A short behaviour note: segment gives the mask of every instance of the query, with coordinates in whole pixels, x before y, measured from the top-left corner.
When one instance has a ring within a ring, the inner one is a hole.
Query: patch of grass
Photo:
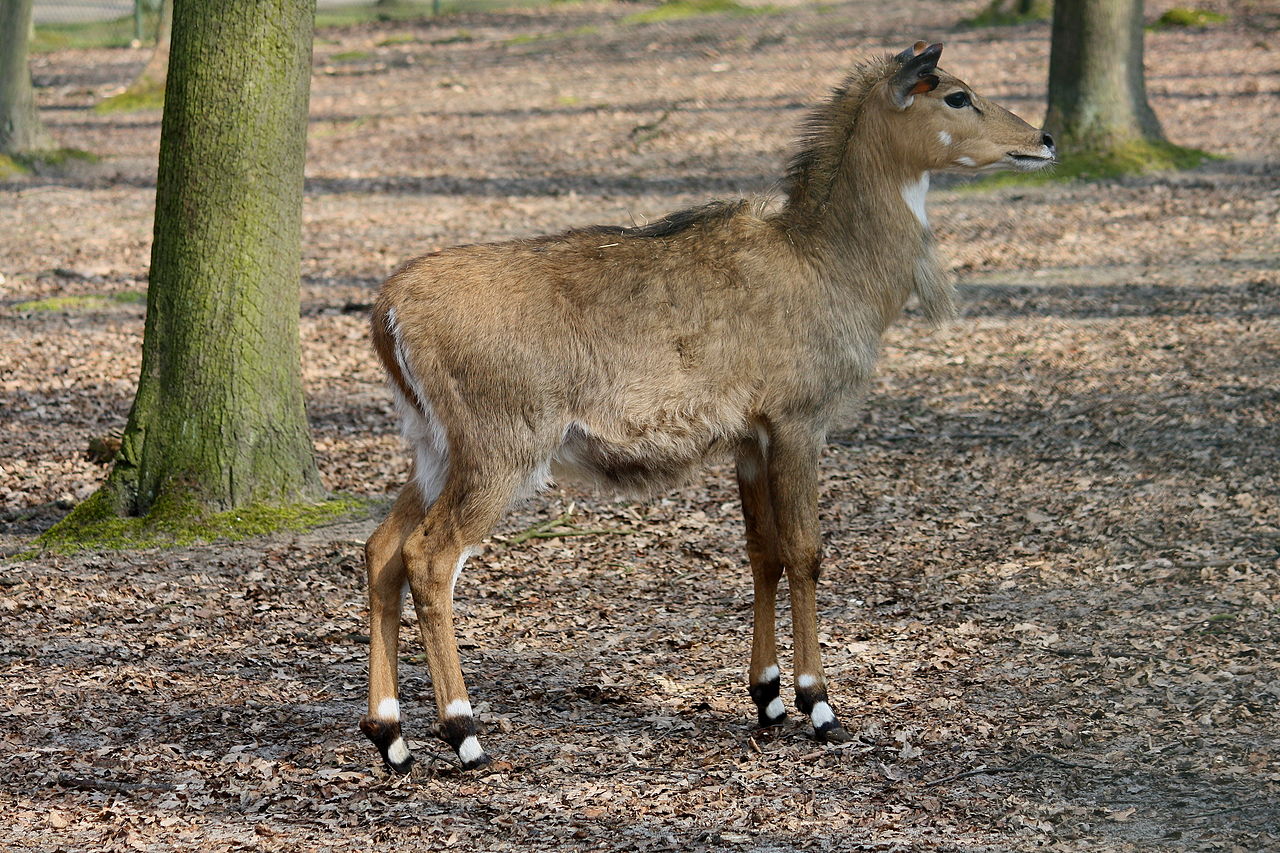
[[[370,52],[361,50],[350,50],[337,53],[329,58],[336,62],[354,62],[368,60],[373,56]]]
[[[305,503],[280,505],[256,504],[230,511],[213,513],[203,511],[193,504],[181,501],[158,502],[149,515],[142,517],[121,517],[115,514],[116,503],[112,494],[105,488],[96,492],[36,540],[36,549],[61,553],[85,551],[128,550],[157,547],[177,547],[200,542],[247,539],[285,530],[300,531],[367,512],[379,501],[347,495],[337,495],[315,504]]]
[[[377,42],[375,46],[382,47],[388,47],[401,45],[419,43],[418,37],[410,33],[401,33],[389,36]]]
[[[29,174],[30,170],[13,158],[7,155],[0,154],[0,179]]]
[[[1145,141],[1135,141],[1104,151],[1076,151],[1061,156],[1058,164],[1053,168],[1035,172],[1006,172],[982,178],[963,188],[983,190],[1007,186],[1030,186],[1078,180],[1103,180],[1138,174],[1162,171],[1191,169],[1221,157],[1198,149],[1181,147],[1168,143],[1156,143]]]
[[[724,14],[736,16],[750,16],[776,13],[778,8],[770,5],[754,6],[746,6],[734,0],[668,0],[656,8],[630,15],[623,19],[623,24],[645,24],[690,18],[707,15]]]
[[[1226,15],[1208,10],[1180,7],[1175,7],[1162,14],[1148,29],[1153,30],[1184,28],[1204,28],[1225,22],[1229,19]]]
[[[134,18],[131,14],[103,21],[56,23],[37,25],[29,49],[34,53],[42,53],[71,48],[118,48],[131,46],[135,36]],[[153,11],[143,13],[142,31],[145,42],[152,43],[158,28],[158,14]]]
[[[543,41],[563,39],[578,36],[595,35],[599,30],[593,26],[582,26],[572,30],[551,32],[522,34],[511,37],[503,43],[509,46],[534,43]]]
[[[993,0],[985,8],[973,16],[961,21],[961,25],[974,28],[1000,27],[1047,21],[1052,17],[1052,6],[1048,0],[1037,0],[1024,6],[1015,0]]]
[[[22,313],[50,312],[65,313],[76,313],[97,311],[115,305],[131,305],[146,304],[146,293],[139,291],[123,291],[110,294],[90,294],[61,296],[19,303],[14,306],[15,310]]]
[[[164,90],[162,86],[136,91],[128,90],[104,99],[94,106],[94,111],[101,114],[150,110],[162,110],[164,105]]]
[[[459,43],[468,43],[476,41],[475,37],[469,30],[463,29],[459,29],[454,35],[430,41],[430,45],[445,45]]]

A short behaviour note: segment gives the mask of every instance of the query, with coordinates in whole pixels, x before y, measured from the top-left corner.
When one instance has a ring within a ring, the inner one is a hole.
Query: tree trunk
[[[213,3],[178,0],[173,13],[173,34],[161,138],[154,233],[141,377],[118,459],[104,492],[120,515],[231,509],[257,502],[276,503],[313,499],[322,495],[305,414],[301,385],[299,335],[300,224],[315,0],[263,0],[253,3]]]
[[[160,10],[155,48],[147,64],[126,90],[125,95],[141,95],[162,91],[165,85],[168,68],[172,26],[173,4],[174,0],[162,0]]]
[[[11,155],[46,151],[54,148],[54,142],[43,126],[35,104],[33,87],[28,61],[28,46],[32,23],[33,0],[0,0],[0,154]]]
[[[1133,142],[1163,143],[1165,139],[1158,120],[1147,99],[1144,80],[1142,0],[1055,0],[1053,9],[1048,106],[1045,125],[1063,151],[1108,151]]]

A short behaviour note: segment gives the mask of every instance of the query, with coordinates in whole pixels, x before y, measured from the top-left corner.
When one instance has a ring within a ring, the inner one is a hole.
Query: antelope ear
[[[930,91],[939,86],[939,79],[934,73],[943,47],[941,43],[936,43],[925,48],[924,42],[917,42],[914,46],[900,53],[895,59],[900,63],[900,67],[889,81],[889,95],[892,102],[898,109],[905,109],[913,103],[915,95]]]

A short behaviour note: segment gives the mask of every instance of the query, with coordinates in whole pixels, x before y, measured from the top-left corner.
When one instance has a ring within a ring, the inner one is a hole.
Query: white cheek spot
[[[397,722],[400,720],[400,707],[396,698],[387,697],[380,701],[373,716],[380,720],[386,721]]]
[[[769,683],[780,678],[780,668],[775,664],[766,667],[761,674],[761,683]]]
[[[797,676],[796,681],[796,687],[802,689],[808,689],[817,686],[818,682],[817,678],[810,674],[802,674]]]
[[[960,156],[955,159],[955,164],[971,167],[975,165],[975,161],[971,158],[967,156]]]
[[[471,705],[467,699],[458,699],[449,703],[444,712],[444,717],[448,718],[461,717],[471,717],[473,712]]]
[[[785,707],[781,697],[775,697],[765,709],[766,715],[771,719],[776,719],[785,715]]]
[[[948,147],[952,141],[952,137],[947,131],[943,130],[938,132],[938,138],[941,144]]]
[[[463,763],[469,763],[479,759],[483,755],[483,751],[480,746],[475,736],[468,736],[461,744],[458,749],[458,753],[459,757]]]
[[[814,706],[810,714],[810,720],[815,728],[820,728],[834,721],[835,715],[827,702],[818,702]]]
[[[403,764],[410,756],[410,752],[403,738],[399,736],[390,746],[388,750],[388,757],[391,762],[398,765]]]
[[[930,182],[929,173],[925,171],[918,181],[903,185],[900,189],[900,193],[905,203],[921,225],[928,227],[927,215],[925,205],[925,201]]]

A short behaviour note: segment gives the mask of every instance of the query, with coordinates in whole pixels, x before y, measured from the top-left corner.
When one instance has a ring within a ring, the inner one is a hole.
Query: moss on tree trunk
[[[159,163],[153,246],[140,382],[114,469],[102,489],[49,533],[64,540],[80,525],[93,525],[113,516],[146,516],[174,530],[178,520],[246,506],[316,500],[323,495],[307,426],[301,384],[299,336],[300,222],[315,0],[266,0],[254,3],[210,4],[181,0],[175,6]]]

